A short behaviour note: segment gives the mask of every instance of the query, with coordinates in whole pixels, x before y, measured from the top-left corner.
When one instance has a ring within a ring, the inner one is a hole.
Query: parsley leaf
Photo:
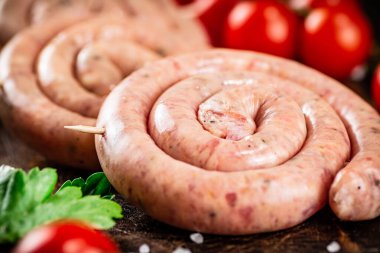
[[[89,195],[99,195],[103,198],[108,199],[112,199],[114,198],[114,194],[112,194],[112,187],[108,180],[103,172],[97,172],[91,175],[84,182],[84,179],[80,177],[73,180],[68,180],[62,184],[61,188],[57,191],[59,191],[63,189],[68,186],[75,186],[80,187],[84,196]]]
[[[7,166],[1,166],[0,169],[0,213],[3,208],[2,207],[4,204],[5,193],[6,191],[9,180],[9,179],[16,171],[13,167]]]
[[[48,168],[44,169],[34,168],[28,174],[20,169],[13,169],[8,166],[0,166],[0,243],[10,243],[16,241],[32,229],[40,225],[53,221],[61,219],[75,219],[87,222],[98,229],[107,229],[112,227],[115,223],[114,219],[122,217],[122,210],[119,204],[111,200],[102,198],[98,195],[100,191],[94,190],[88,190],[85,197],[82,191],[82,186],[76,186],[75,184],[67,185],[54,194],[53,193],[58,177],[55,169]],[[99,175],[94,178],[103,178],[97,182],[104,181],[104,178]],[[89,184],[88,189],[93,189]]]

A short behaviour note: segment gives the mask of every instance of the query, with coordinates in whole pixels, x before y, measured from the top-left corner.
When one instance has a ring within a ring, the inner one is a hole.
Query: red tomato
[[[340,5],[349,6],[355,8],[360,8],[359,3],[358,5],[357,0],[289,0],[288,2],[288,6],[293,10],[299,11],[306,10],[310,10],[315,8],[324,7],[334,7]]]
[[[199,15],[199,19],[203,24],[205,28],[209,35],[211,41],[214,46],[222,46],[222,42],[223,24],[228,14],[238,1],[239,0],[198,0],[193,4],[197,4],[202,11]]]
[[[104,234],[99,231],[95,230],[80,222],[76,221],[58,221],[60,222],[55,222],[39,227],[33,230],[26,235],[17,246],[13,253],[93,253],[115,253],[119,251],[116,245]]]
[[[358,9],[360,9],[360,7],[357,1],[355,0],[310,0],[310,6],[311,8],[328,7],[332,7],[343,6]]]
[[[379,111],[380,109],[380,65],[378,65],[373,77],[372,82],[372,97],[376,106]]]
[[[310,5],[312,1],[313,0],[288,0],[287,4],[289,7],[291,9],[295,11],[300,11],[304,10],[309,9]]]
[[[225,46],[233,48],[259,51],[283,57],[293,58],[295,53],[297,32],[297,16],[285,6],[277,1],[269,0],[263,0],[261,1],[243,1],[239,3],[233,8],[228,17],[225,24],[224,37]]]
[[[339,5],[335,7],[321,7],[312,10],[306,18],[304,22],[301,36],[300,55],[304,63],[325,73],[337,79],[346,79],[354,68],[364,63],[369,54],[372,42],[372,34],[370,26],[364,15],[357,9],[352,8],[348,6]]]

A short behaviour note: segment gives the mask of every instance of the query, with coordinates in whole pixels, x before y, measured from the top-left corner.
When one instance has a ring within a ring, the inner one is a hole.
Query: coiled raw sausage
[[[167,58],[137,71],[127,78],[109,95],[101,109],[97,125],[105,129],[105,135],[96,137],[96,149],[103,169],[113,185],[122,195],[141,207],[154,218],[179,227],[208,233],[229,234],[245,234],[278,230],[291,227],[305,220],[323,207],[327,201],[331,184],[338,173],[330,192],[330,204],[339,217],[345,219],[369,219],[379,215],[380,207],[379,188],[380,168],[379,156],[380,144],[379,134],[380,118],[376,111],[346,87],[316,71],[291,61],[257,53],[221,49],[211,51]],[[353,205],[360,199],[367,203],[360,205],[360,210]],[[341,191],[349,196],[342,197]]]
[[[78,167],[93,169],[99,168],[98,160],[95,151],[93,137],[64,130],[63,126],[76,124],[95,125],[95,120],[102,102],[111,89],[127,75],[147,63],[167,55],[207,48],[208,44],[202,32],[193,34],[193,40],[182,36],[185,32],[175,32],[182,30],[181,26],[172,28],[173,32],[167,33],[171,28],[161,29],[162,25],[156,27],[153,20],[149,25],[146,20],[115,14],[111,16],[105,14],[97,18],[77,17],[70,17],[34,26],[24,31],[12,39],[3,50],[0,61],[1,66],[0,75],[2,85],[1,96],[1,115],[5,125],[48,159],[58,163]]]

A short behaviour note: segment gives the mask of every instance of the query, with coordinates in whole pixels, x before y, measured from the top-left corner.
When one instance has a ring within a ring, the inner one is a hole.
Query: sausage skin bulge
[[[96,148],[102,168],[113,185],[123,196],[142,208],[152,217],[178,227],[203,232],[221,234],[245,234],[281,230],[301,223],[319,210],[329,201],[332,208],[339,218],[347,220],[372,219],[380,214],[380,188],[378,182],[380,178],[379,144],[380,120],[378,113],[362,99],[340,83],[316,71],[297,63],[264,54],[224,49],[217,49],[209,51],[168,58],[145,67],[132,74],[110,93],[100,111],[97,126],[105,128],[105,135],[95,137]]]
[[[2,32],[0,35],[0,43],[5,43],[13,36],[22,30],[34,24],[41,24],[52,20],[63,19],[70,17],[74,18],[90,16],[98,16],[103,14],[124,15],[140,19],[151,25],[157,26],[176,33],[180,37],[186,38],[185,41],[193,41],[199,39],[199,43],[206,40],[206,36],[199,36],[201,27],[194,19],[186,23],[179,13],[181,11],[173,0],[72,0],[2,0],[0,3],[0,29]]]
[[[163,21],[157,21],[157,25],[144,18],[144,10],[140,8],[139,15],[131,16],[118,13],[111,15],[105,14],[95,18],[91,16],[70,16],[32,26],[19,33],[4,47],[0,60],[1,64],[0,75],[2,86],[1,93],[1,117],[5,126],[12,131],[30,146],[35,149],[49,160],[57,163],[74,167],[94,170],[100,168],[95,149],[93,136],[62,129],[66,125],[82,125],[95,126],[99,109],[105,97],[123,78],[144,65],[168,55],[208,48],[207,40],[197,24],[190,20],[176,20],[170,25],[181,23],[173,27],[168,24],[170,17],[165,17]],[[192,40],[188,40],[187,31],[182,30],[189,26],[189,32],[197,30]],[[149,13],[156,12],[156,16],[161,12],[156,8],[150,7]],[[174,34],[171,29],[179,32]],[[149,1],[150,5],[156,5]]]
[[[113,0],[109,1],[93,0],[77,0],[73,1],[67,0],[62,1],[60,0],[2,0],[0,6],[0,28],[2,32],[0,36],[0,41],[3,43],[9,40],[9,39],[20,31],[28,27],[33,24],[45,23],[48,20],[64,19],[66,17],[71,17],[75,19],[81,17],[85,17],[90,15],[111,12],[118,14],[122,14],[121,2]]]

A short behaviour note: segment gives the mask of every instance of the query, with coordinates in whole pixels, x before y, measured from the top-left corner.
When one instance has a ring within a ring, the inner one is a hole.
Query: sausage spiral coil
[[[205,52],[167,58],[136,71],[111,92],[102,107],[98,119],[97,126],[105,129],[104,135],[96,137],[95,142],[98,155],[103,169],[113,185],[122,195],[141,207],[152,217],[178,227],[209,233],[228,234],[245,234],[279,230],[291,227],[304,221],[323,207],[328,201],[336,214],[342,219],[357,220],[374,218],[380,214],[380,117],[374,109],[351,91],[339,83],[311,69],[294,62],[262,54],[240,51],[218,49]]]
[[[0,76],[2,85],[1,94],[1,115],[5,125],[12,130],[30,145],[49,159],[62,164],[92,169],[99,168],[93,137],[83,135],[65,130],[62,126],[76,124],[95,125],[96,117],[104,98],[114,86],[126,76],[136,69],[147,63],[167,55],[207,48],[207,42],[202,32],[194,34],[190,41],[180,26],[163,28],[143,20],[113,13],[112,17],[108,15],[103,15],[96,18],[76,17],[69,17],[31,27],[17,35],[7,44],[2,53]],[[189,19],[183,23],[192,23]],[[171,28],[174,32],[168,32]]]

